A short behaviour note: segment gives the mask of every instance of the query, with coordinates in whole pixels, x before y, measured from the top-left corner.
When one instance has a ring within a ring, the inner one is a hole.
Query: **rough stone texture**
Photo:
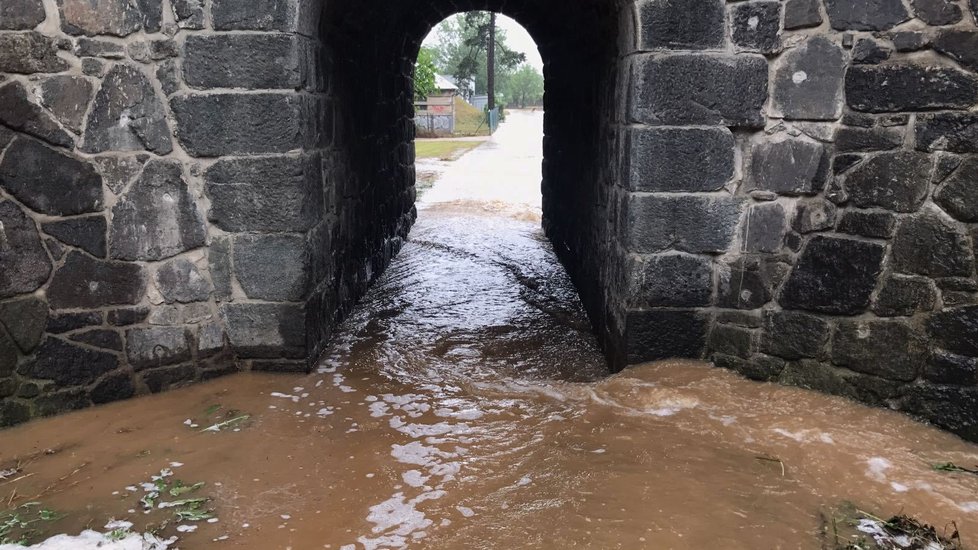
[[[864,208],[878,207],[897,212],[907,213],[917,211],[926,198],[930,187],[930,176],[933,166],[933,160],[929,155],[908,151],[880,154],[861,164],[848,173],[845,180],[845,189],[854,205]]]
[[[212,0],[212,22],[216,30],[247,30],[288,31],[293,30],[295,21],[296,3],[282,0]]]
[[[784,29],[789,30],[819,26],[823,21],[820,10],[820,4],[818,0],[786,0],[784,7]]]
[[[670,249],[693,253],[718,253],[726,250],[731,243],[744,201],[731,198],[720,197],[653,195],[638,195],[632,197],[627,206],[627,243],[632,251],[638,253],[652,253]]]
[[[305,296],[308,283],[308,257],[305,240],[302,236],[286,235],[270,235],[264,236],[242,235],[234,239],[234,269],[236,277],[249,298],[274,301],[298,301]]]
[[[717,306],[724,308],[749,309],[756,309],[771,301],[776,281],[774,274],[762,264],[758,258],[742,258],[730,265],[722,265],[719,271],[717,299]]]
[[[86,112],[94,90],[92,83],[87,78],[71,75],[57,75],[43,80],[40,86],[40,102],[51,111],[60,122],[76,133],[80,133]]]
[[[89,312],[69,313],[63,313],[51,312],[46,327],[47,332],[53,334],[62,334],[82,328],[94,326],[102,324],[103,320],[101,313],[88,311]]]
[[[0,30],[27,30],[35,27],[44,21],[45,17],[45,12],[42,0],[6,0],[0,7]]]
[[[47,234],[56,238],[64,244],[75,246],[99,258],[105,258],[107,253],[106,238],[107,225],[104,216],[89,216],[91,217],[75,218],[42,224],[42,230]]]
[[[173,364],[189,360],[191,356],[191,340],[190,335],[185,329],[178,327],[152,327],[131,329],[126,332],[126,355],[131,365],[140,370],[148,368]]]
[[[978,358],[969,357],[958,355],[942,350],[937,350],[931,356],[925,368],[924,376],[929,380],[938,383],[965,386],[973,386],[978,385]]]
[[[786,212],[781,204],[774,203],[751,206],[741,230],[742,252],[754,253],[759,252],[771,253],[780,251],[788,224]]]
[[[823,200],[815,200],[798,203],[792,227],[800,233],[808,233],[825,230],[834,227],[837,209],[834,204]]]
[[[184,80],[189,86],[197,88],[227,88],[234,87],[254,89],[293,89],[303,87],[306,81],[308,49],[304,41],[294,36],[281,34],[228,34],[230,35],[192,36],[186,40],[183,67]]]
[[[816,194],[822,190],[825,184],[829,166],[829,160],[823,145],[818,143],[795,139],[764,142],[753,149],[751,164],[751,171],[755,188],[791,196]]]
[[[978,223],[978,158],[971,157],[965,160],[961,165],[944,183],[934,195],[934,201],[953,217],[959,221],[971,223]]]
[[[978,77],[955,69],[909,65],[888,65],[884,66],[854,66],[847,71],[845,87],[847,102],[850,107],[856,110],[876,113],[944,109],[966,109],[978,103]]]
[[[90,164],[47,147],[35,141],[26,139],[16,139],[7,149],[0,167],[0,186],[20,201],[37,212],[54,215],[73,215],[96,211],[101,208],[103,199],[102,179]]]
[[[883,281],[874,301],[873,312],[882,317],[903,316],[910,316],[922,311],[930,311],[936,306],[937,294],[932,284],[925,279],[898,275],[892,275]]]
[[[67,61],[57,56],[57,50],[53,38],[32,31],[23,33],[0,33],[0,72],[28,74],[37,73],[51,73],[66,70],[69,66]]]
[[[34,223],[16,204],[10,201],[0,201],[0,264],[4,267],[0,272],[0,298],[33,292],[46,282],[52,270],[51,262],[45,251]]]
[[[774,109],[790,120],[836,120],[842,115],[843,80],[845,69],[845,57],[842,48],[826,38],[816,37],[808,40],[783,55],[775,71],[772,104]]]
[[[949,30],[943,32],[934,40],[933,45],[934,49],[950,57],[971,71],[978,72],[978,32],[972,31]]]
[[[160,0],[151,1],[131,2],[124,0],[58,0],[63,30],[70,34],[84,34],[90,36],[104,34],[124,37],[142,28],[144,20],[159,21]],[[148,13],[143,14],[141,7],[147,8]]]
[[[892,150],[904,144],[904,131],[899,128],[875,128],[841,127],[835,132],[835,149],[836,153],[866,152]],[[837,165],[839,157],[835,158]]]
[[[304,313],[300,307],[286,304],[245,304],[237,303],[222,306],[221,315],[228,329],[228,337],[231,345],[239,357],[248,358],[305,358],[305,342]]]
[[[121,194],[136,176],[140,174],[149,155],[137,154],[132,156],[115,156],[99,157],[91,160],[103,178],[103,182],[115,194]]]
[[[207,196],[212,200],[208,218],[224,231],[241,232],[247,231],[300,232],[310,229],[322,215],[323,203],[316,196],[322,191],[317,157],[289,157],[242,158],[221,160],[209,168],[205,174]]]
[[[892,236],[896,225],[896,216],[888,212],[847,211],[840,221],[838,228],[839,232],[862,236],[872,238],[888,238]]]
[[[731,132],[725,128],[650,128],[629,133],[629,166],[628,179],[629,189],[636,191],[662,192],[677,191],[717,191],[733,178],[735,169],[734,138]]]
[[[204,11],[204,0],[171,0],[171,4],[178,27],[184,29],[203,29],[205,16]]]
[[[629,294],[632,298],[631,306],[648,308],[657,307],[687,307],[706,306],[710,304],[712,296],[713,276],[711,263],[707,258],[683,254],[667,254],[632,258],[627,272],[629,276]]]
[[[735,4],[731,9],[732,40],[740,49],[768,54],[780,51],[781,47],[780,31],[781,27],[781,3],[777,1],[761,1]]]
[[[889,379],[904,381],[914,380],[922,370],[925,346],[923,341],[906,323],[895,321],[854,321],[840,323],[834,334],[832,344],[832,360],[835,364],[848,367],[853,370]]]
[[[122,338],[118,332],[114,330],[98,329],[93,329],[88,331],[72,334],[69,338],[70,340],[113,351],[123,351],[123,343]]]
[[[934,315],[929,319],[927,326],[928,335],[942,348],[953,353],[974,357],[978,357],[978,306],[967,306],[941,312]]]
[[[862,39],[855,43],[852,54],[852,59],[854,64],[878,64],[890,58],[892,51],[891,49],[880,45],[877,41],[870,39]]]
[[[698,313],[690,311],[642,311],[629,313],[627,330],[629,346],[628,355],[629,362],[636,363],[676,357],[698,357],[702,354],[706,339],[707,327],[706,321]]]
[[[972,113],[957,113],[952,112],[929,115],[919,115],[915,129],[917,149],[924,151],[941,150],[958,153],[978,153],[978,114]]]
[[[779,302],[786,308],[807,310],[833,314],[848,315],[855,314],[867,307],[882,265],[884,249],[881,245],[848,239],[820,236],[815,236],[805,247],[782,291]]]
[[[126,260],[161,260],[204,245],[206,237],[204,222],[182,176],[182,168],[179,163],[163,160],[152,160],[146,164],[142,174],[112,209],[112,222],[109,233],[111,258]]]
[[[232,290],[231,239],[224,237],[213,239],[209,251],[208,257],[210,268],[211,279],[214,287],[214,295],[216,299],[224,301],[232,297]]]
[[[0,303],[0,323],[22,352],[26,354],[34,350],[40,341],[47,323],[47,317],[48,307],[46,302],[36,297],[28,297]]]
[[[646,49],[720,49],[724,42],[725,28],[725,16],[724,3],[720,0],[645,0],[640,3],[640,30],[642,47]]]
[[[762,57],[742,55],[737,56],[719,55],[676,55],[657,59],[643,59],[637,68],[637,89],[632,98],[631,112],[634,119],[641,122],[678,125],[693,124],[755,128],[764,125],[761,109],[767,97],[767,64]]]
[[[954,227],[950,220],[936,212],[929,212],[904,220],[899,226],[893,241],[892,262],[895,269],[900,272],[940,277],[960,276],[972,277],[974,270],[974,258],[966,235]]]
[[[850,0],[825,0],[826,8],[832,28],[838,30],[857,30],[872,31],[887,30],[911,18],[909,13],[901,0],[869,0],[854,2]]]
[[[165,263],[157,270],[154,276],[155,285],[167,303],[181,302],[186,303],[205,301],[209,298],[212,290],[211,282],[203,275],[195,264],[185,259],[177,259]]]
[[[0,124],[4,125],[11,129],[22,132],[61,147],[70,147],[74,145],[74,141],[71,135],[59,126],[57,122],[39,106],[29,100],[27,89],[19,82],[15,81],[0,87]]]
[[[818,317],[803,313],[787,311],[767,311],[764,316],[764,330],[760,348],[765,353],[786,359],[815,358],[822,356],[825,352],[830,333],[830,326],[826,321]]]
[[[87,119],[84,137],[81,149],[86,152],[93,153],[108,151],[150,151],[161,155],[169,153],[172,149],[169,128],[163,106],[147,76],[138,68],[127,65],[116,65],[106,74],[101,87],[96,95]]]
[[[102,404],[124,399],[131,397],[135,394],[135,389],[131,375],[127,372],[119,372],[107,375],[93,387],[90,394],[90,398],[94,404]]]
[[[41,344],[36,353],[35,360],[26,365],[26,374],[34,378],[52,380],[62,386],[72,386],[90,383],[106,372],[116,369],[119,365],[118,357],[112,353],[97,351],[75,345],[59,338],[47,337]]]
[[[108,305],[135,304],[141,300],[145,290],[145,283],[140,265],[127,263],[96,260],[81,252],[74,251],[69,253],[62,267],[57,270],[48,288],[48,299],[53,309],[96,308]]]
[[[962,20],[963,16],[960,6],[947,0],[910,0],[917,17],[925,22],[929,25],[948,25],[956,23]]]
[[[280,94],[219,94],[215,95],[196,95],[175,97],[170,103],[177,123],[177,136],[183,146],[191,155],[201,157],[242,154],[273,153],[284,153],[301,145],[303,124],[300,98],[292,95]]]

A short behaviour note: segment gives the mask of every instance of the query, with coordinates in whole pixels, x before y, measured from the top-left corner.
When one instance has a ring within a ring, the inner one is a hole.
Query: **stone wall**
[[[415,218],[412,71],[420,42],[433,26],[454,12],[493,9],[518,19],[537,41],[545,62],[544,228],[576,284],[613,367],[667,357],[701,357],[754,378],[810,387],[914,414],[978,440],[978,87],[978,4],[973,0],[527,0],[5,0],[0,18],[0,426],[244,369],[305,371],[328,343],[331,331],[400,249]]]

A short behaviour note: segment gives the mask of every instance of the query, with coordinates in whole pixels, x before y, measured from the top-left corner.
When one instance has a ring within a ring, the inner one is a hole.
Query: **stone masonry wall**
[[[906,411],[973,439],[978,438],[978,284],[974,271],[978,232],[978,2],[946,0],[807,0],[723,2],[719,0],[643,0],[634,7],[636,26],[624,127],[620,241],[624,254],[622,315],[629,363],[675,356],[701,356],[753,378],[804,386]]]

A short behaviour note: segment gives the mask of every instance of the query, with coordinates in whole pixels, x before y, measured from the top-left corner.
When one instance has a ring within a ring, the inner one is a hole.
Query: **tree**
[[[422,101],[427,99],[427,97],[436,91],[436,75],[437,69],[435,63],[436,54],[430,48],[421,48],[415,67],[414,82],[414,93],[416,101]]]
[[[487,83],[488,79],[487,62],[490,32],[493,27],[490,12],[476,12],[464,13],[445,20],[437,29],[438,37],[436,52],[436,62],[441,73],[452,75],[461,92],[466,95],[471,84],[475,83],[475,90],[477,94],[487,93]],[[505,31],[497,26],[494,35],[495,39],[496,83],[497,90],[505,89],[509,77],[525,60],[525,54],[511,50],[506,44]]]
[[[509,80],[506,94],[509,102],[518,104],[521,108],[525,108],[529,104],[537,104],[542,100],[544,92],[544,78],[534,67],[524,64],[515,72]]]

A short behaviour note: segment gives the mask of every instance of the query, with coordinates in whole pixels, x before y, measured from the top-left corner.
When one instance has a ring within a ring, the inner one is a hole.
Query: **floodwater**
[[[515,113],[492,141],[459,160],[422,200],[418,224],[400,255],[339,332],[316,373],[307,376],[243,374],[171,392],[34,422],[0,433],[0,512],[36,500],[59,517],[34,524],[39,537],[104,527],[110,519],[130,521],[134,533],[157,527],[162,537],[179,536],[171,548],[339,549],[694,548],[835,548],[835,530],[845,533],[844,503],[881,517],[904,513],[936,526],[939,532],[959,530],[965,547],[978,548],[978,475],[934,470],[933,465],[951,463],[971,468],[978,464],[978,447],[899,415],[802,390],[752,382],[702,363],[681,361],[642,365],[609,377],[574,292],[539,229],[539,139],[542,115]],[[164,502],[207,497],[178,522]],[[504,168],[506,177],[494,180],[483,170]],[[147,504],[138,501],[155,490],[161,494]]]

